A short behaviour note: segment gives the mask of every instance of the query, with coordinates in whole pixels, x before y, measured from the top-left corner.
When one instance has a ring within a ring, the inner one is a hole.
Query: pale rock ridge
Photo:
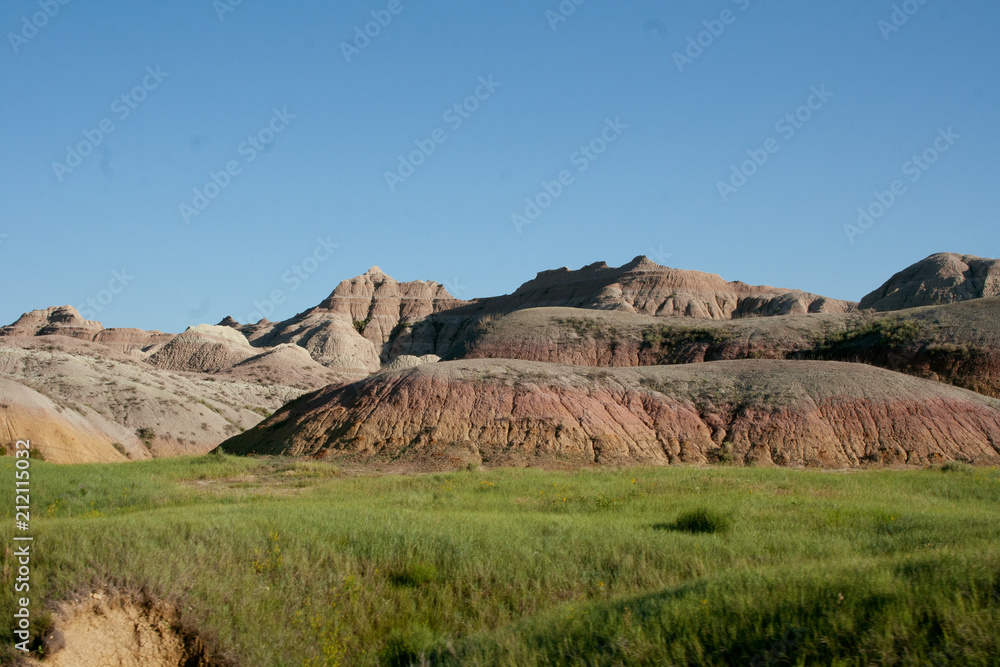
[[[952,253],[937,253],[926,258],[897,273],[877,289],[865,296],[859,304],[860,309],[873,309],[879,311],[891,311],[914,307],[934,305],[1000,295],[1000,260]]]
[[[117,328],[105,329],[100,322],[84,319],[73,306],[60,306],[37,310],[23,314],[16,322],[0,328],[0,336],[19,336],[26,337],[60,335],[88,341],[94,341],[123,352],[146,351],[173,338],[173,334],[129,328]]]
[[[383,370],[388,371],[392,371],[415,367],[429,363],[436,363],[440,361],[440,357],[432,354],[427,354],[418,357],[413,355],[400,355],[384,366]]]
[[[87,340],[93,340],[98,333],[105,329],[99,322],[84,319],[74,307],[68,305],[30,311],[22,315],[18,320],[11,324],[0,328],[0,335],[7,336],[38,336],[56,334],[64,335]]]
[[[749,316],[828,312],[850,312],[856,304],[794,290],[726,281],[716,274],[664,267],[643,256],[639,256],[619,268],[610,267],[604,262],[598,262],[574,271],[565,268],[542,272],[507,297],[497,297],[506,306],[515,302],[519,308],[547,306],[556,306],[618,310],[659,316],[672,315],[721,320]]]
[[[243,334],[229,327],[203,324],[189,328],[169,341],[148,358],[149,363],[160,369],[210,373],[228,368],[258,354]]]
[[[309,390],[329,384],[325,377],[306,387],[254,382],[221,374],[178,373],[156,369],[127,355],[96,343],[53,334],[42,339],[21,337],[0,338],[0,375],[46,398],[46,412],[70,421],[77,432],[98,433],[97,439],[105,443],[119,443],[131,459],[205,453],[224,439],[260,421],[261,417]],[[113,452],[62,436],[50,429],[38,436],[58,446],[81,442],[76,454],[59,454],[61,461],[83,461],[120,460],[116,447]],[[52,423],[50,417],[31,417],[40,425]],[[18,402],[0,399],[0,403],[17,407]],[[90,428],[79,427],[75,420],[83,420]],[[25,437],[13,430],[9,437]]]
[[[218,375],[266,384],[279,384],[309,390],[332,384],[338,384],[348,380],[358,379],[354,373],[340,373],[321,364],[312,358],[306,349],[298,345],[283,343],[238,363],[231,367],[218,373]]]
[[[243,329],[255,347],[271,347],[286,343],[303,347],[314,360],[335,372],[356,377],[363,377],[378,370],[380,366],[379,352],[373,343],[360,335],[348,316],[315,308],[285,321],[261,327],[255,326]]]

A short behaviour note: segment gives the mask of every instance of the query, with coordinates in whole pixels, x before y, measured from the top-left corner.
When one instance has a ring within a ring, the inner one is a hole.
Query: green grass
[[[674,530],[695,534],[706,533],[718,533],[727,531],[730,523],[725,516],[706,508],[702,507],[682,513],[671,525],[670,523],[667,527]]]
[[[185,624],[197,628],[210,643],[245,665],[407,665],[414,663],[461,665],[869,665],[997,665],[1000,645],[1000,475],[995,469],[833,472],[747,468],[647,468],[561,472],[530,470],[467,471],[413,476],[346,476],[319,462],[210,456],[105,465],[32,464],[33,612],[43,625],[42,604],[95,588],[145,591],[178,603]],[[4,513],[0,539],[13,545],[13,459],[0,459]],[[5,547],[0,571],[4,590],[13,590],[11,548]],[[0,614],[11,619],[13,600],[3,596]],[[8,651],[12,637],[6,622],[0,638]]]

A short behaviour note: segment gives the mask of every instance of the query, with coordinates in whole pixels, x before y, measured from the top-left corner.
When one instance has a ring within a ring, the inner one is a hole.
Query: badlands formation
[[[940,253],[931,256],[894,275],[880,287],[862,299],[859,307],[883,311],[955,302],[985,297],[1000,296],[1000,261],[950,253]]]
[[[1000,401],[967,391],[877,368],[839,362],[742,360],[689,365],[604,369],[508,360],[481,359],[436,363],[378,375],[355,384],[327,388],[288,405],[263,423],[223,444],[225,452],[324,456],[352,462],[403,462],[439,469],[478,463],[493,466],[732,462],[789,465],[846,466],[867,462],[926,464],[967,456],[996,464],[1000,459]]]
[[[641,256],[616,269],[600,262],[575,270],[544,271],[509,295],[462,301],[434,281],[397,282],[376,267],[337,286],[325,301],[283,322],[240,323],[228,317],[216,325],[198,324],[179,334],[102,327],[67,306],[31,312],[0,330],[0,425],[5,443],[31,436],[52,461],[112,461],[207,452],[219,445],[228,452],[308,455],[362,463],[438,468],[475,463],[490,465],[573,465],[731,461],[757,464],[843,466],[877,463],[923,464],[952,460],[996,462],[1000,445],[1000,333],[997,261],[942,253],[913,265],[856,304],[798,291],[726,281],[717,275],[662,267]]]

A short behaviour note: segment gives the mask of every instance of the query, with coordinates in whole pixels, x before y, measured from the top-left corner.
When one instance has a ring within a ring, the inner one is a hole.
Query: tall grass
[[[1000,473],[975,467],[960,476],[935,470],[839,473],[778,469],[680,467],[568,472],[505,470],[407,476],[349,477],[318,463],[214,456],[109,465],[64,466],[33,462],[33,600],[40,604],[92,589],[143,590],[178,603],[185,623],[198,628],[208,641],[245,665],[359,665],[429,663],[473,665],[770,664],[997,664],[1000,638]],[[3,482],[1,539],[12,545],[13,484]],[[3,553],[2,580],[10,591],[12,566],[9,548]],[[0,479],[14,480],[10,458],[0,460]],[[14,610],[8,595],[0,607],[7,619]],[[11,634],[5,623],[2,640],[9,647]]]

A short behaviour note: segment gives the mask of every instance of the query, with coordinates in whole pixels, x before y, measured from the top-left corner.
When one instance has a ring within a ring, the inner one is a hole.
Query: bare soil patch
[[[205,667],[231,664],[219,658],[213,658],[201,638],[181,622],[181,614],[175,605],[142,595],[119,594],[97,591],[87,596],[59,603],[53,615],[53,627],[42,640],[44,661],[30,660],[28,665],[52,667]]]

